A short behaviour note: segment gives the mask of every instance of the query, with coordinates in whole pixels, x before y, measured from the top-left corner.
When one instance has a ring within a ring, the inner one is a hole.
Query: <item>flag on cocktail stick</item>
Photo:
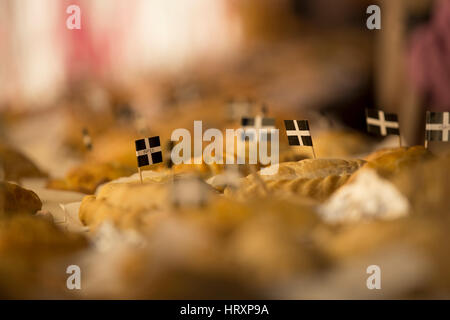
[[[252,105],[253,103],[251,99],[243,100],[239,101],[232,99],[230,99],[227,104],[227,111],[229,120],[234,121],[238,121],[242,119],[244,117],[248,117],[251,113]]]
[[[427,111],[426,116],[426,126],[425,143],[425,147],[428,147],[428,141],[439,141],[448,142],[450,134],[450,112],[433,112]]]
[[[261,114],[265,117],[268,113],[268,108],[267,104],[263,103],[261,107]]]
[[[137,112],[135,112],[134,119],[134,125],[136,129],[137,132],[141,135],[143,135],[147,133],[148,129],[146,119],[141,113]]]
[[[284,120],[285,127],[289,145],[294,146],[311,146],[314,158],[316,158],[310,131],[308,120]]]
[[[163,162],[162,151],[160,143],[160,136],[150,137],[151,138],[140,139],[135,141],[137,161],[141,181],[142,183],[142,173],[140,168],[144,166],[155,164]]]
[[[241,123],[243,130],[244,128],[244,133],[242,136],[242,140],[245,140],[246,135],[249,136],[249,141],[258,141],[263,140],[264,137],[268,142],[271,138],[271,131],[275,129],[275,119],[271,118],[266,118],[260,115],[256,116],[257,117],[242,118]],[[266,135],[263,134],[265,131]]]
[[[369,109],[366,108],[366,114],[367,132],[382,136],[393,135],[399,135],[399,144],[401,147],[401,139],[399,127],[399,122],[397,114],[391,113],[385,113],[383,110]]]
[[[92,140],[90,135],[87,129],[88,128],[83,128],[82,132],[83,138],[83,143],[85,147],[88,151],[91,151],[92,149]]]

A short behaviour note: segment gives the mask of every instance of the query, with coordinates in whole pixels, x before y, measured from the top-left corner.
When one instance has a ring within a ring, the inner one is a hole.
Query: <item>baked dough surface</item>
[[[341,186],[346,183],[352,174],[364,164],[363,160],[318,159],[317,159],[307,159],[297,162],[293,162],[281,163],[277,174],[271,175],[260,175],[270,193],[271,192],[285,192],[300,196],[308,197],[320,201],[324,200],[328,197]],[[240,197],[244,197],[255,195],[263,195],[264,191],[259,182],[252,174],[242,180],[241,188],[235,193]],[[230,195],[235,194],[229,189],[225,189],[225,194]]]
[[[20,213],[30,214],[34,214],[41,209],[42,203],[38,196],[33,191],[25,189],[16,184],[12,183],[5,182],[0,181],[0,218],[3,214],[5,216],[9,216]]]
[[[47,174],[39,169],[30,159],[20,152],[9,146],[4,144],[0,143],[0,164],[3,168],[5,180],[10,181],[19,181],[23,178],[43,178],[47,177]]]

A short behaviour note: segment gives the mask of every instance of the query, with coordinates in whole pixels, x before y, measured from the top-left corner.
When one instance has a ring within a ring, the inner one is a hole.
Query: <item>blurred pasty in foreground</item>
[[[25,189],[16,184],[5,182],[0,181],[0,217],[3,212],[5,216],[10,216],[14,214],[20,213],[24,213],[33,214],[40,210],[42,206],[42,202],[39,198],[33,191]]]
[[[129,176],[135,172],[135,169],[118,163],[113,162],[111,163],[90,163],[84,164],[69,171],[64,179],[56,179],[50,180],[47,186],[53,189],[76,191],[88,194],[93,194],[99,185],[124,176]]]
[[[178,208],[171,211],[153,211],[140,223],[148,225],[145,229],[139,226],[146,241],[145,250],[123,250],[121,255],[107,269],[116,271],[111,276],[114,281],[104,281],[117,284],[116,297],[155,298],[209,298],[244,297],[252,296],[267,297],[272,286],[282,280],[287,280],[295,274],[310,274],[327,265],[327,259],[312,245],[311,234],[320,225],[320,220],[310,206],[302,204],[301,202],[274,197],[270,199],[262,198],[244,202],[222,197],[217,197],[205,206],[197,208]],[[101,292],[101,286],[91,286],[99,295],[112,294],[111,290]],[[91,262],[94,268],[97,263],[106,264],[100,260]],[[99,274],[106,269],[98,267]]]
[[[77,262],[73,259],[69,259],[74,254],[87,247],[87,242],[85,238],[78,234],[64,232],[51,222],[42,218],[26,215],[17,215],[10,218],[0,220],[0,297],[9,299],[69,297],[65,285],[67,277],[66,270],[67,266]]]
[[[403,170],[390,181],[406,196],[412,205],[413,213],[428,216],[448,217],[450,213],[450,156],[437,157],[411,166]]]
[[[4,175],[5,180],[14,181],[19,181],[23,178],[43,178],[47,177],[47,174],[40,170],[30,159],[20,152],[9,146],[0,143],[0,172],[3,168]]]

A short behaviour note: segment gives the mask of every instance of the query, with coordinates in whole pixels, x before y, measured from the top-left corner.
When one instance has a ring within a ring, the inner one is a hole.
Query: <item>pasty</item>
[[[5,182],[0,181],[0,216],[10,216],[18,213],[22,213],[33,214],[40,210],[42,206],[41,200],[39,198],[33,191],[25,189],[16,184]]]

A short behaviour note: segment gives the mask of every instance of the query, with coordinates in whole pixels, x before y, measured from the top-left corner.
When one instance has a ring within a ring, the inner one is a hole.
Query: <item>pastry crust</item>
[[[123,183],[110,183],[103,185],[96,196],[87,196],[83,198],[79,212],[79,217],[82,223],[94,229],[100,224],[106,220],[110,220],[117,226],[124,228],[139,229],[147,224],[145,221],[151,220],[155,212],[165,212],[173,210],[171,200],[172,193],[172,176],[163,176],[156,179],[146,179],[143,184],[138,181]],[[205,192],[213,196],[213,188],[201,181]]]
[[[76,191],[88,194],[93,194],[99,185],[124,176],[129,176],[135,172],[134,168],[122,165],[118,163],[88,163],[80,166],[69,171],[65,178],[66,179],[54,179],[49,181],[47,185],[49,188]]]
[[[25,189],[16,184],[0,181],[0,217],[3,213],[6,217],[20,213],[29,214],[34,214],[41,209],[42,203],[38,196],[34,192],[30,190]]]
[[[5,180],[14,181],[19,181],[23,178],[43,178],[47,177],[47,174],[40,170],[30,159],[20,152],[9,146],[4,144],[0,144],[0,166],[3,166],[3,170],[5,175]]]
[[[169,188],[167,183],[161,183],[147,182],[143,184],[137,182],[132,183],[109,183],[102,187],[97,195],[87,196],[83,198],[79,211],[79,217],[82,223],[94,229],[105,220],[110,220],[118,226],[125,228],[134,228],[138,229],[142,225],[142,221],[146,216],[154,211],[163,209],[169,206],[168,201]]]
[[[432,158],[432,154],[422,146],[415,146],[411,147],[406,147],[385,149],[379,150],[366,157],[367,163],[364,167],[375,169],[377,173],[386,178],[388,178],[401,171],[402,169]]]
[[[328,130],[320,132],[315,136],[314,143],[314,147],[316,154],[320,157],[344,158],[362,154],[369,152],[371,147],[371,144],[366,137],[359,133],[355,132],[340,130]]]
[[[75,260],[72,255],[87,247],[88,243],[83,235],[64,232],[54,224],[43,218],[27,215],[16,215],[10,218],[0,220],[0,289],[0,297],[9,299],[57,298],[67,297],[67,289],[60,284],[65,284],[67,276],[64,272],[69,265],[74,264]]]
[[[412,206],[413,214],[427,216],[447,217],[450,212],[449,189],[450,191],[450,156],[437,157],[428,161],[421,162],[406,168],[396,175],[391,179],[392,183],[407,197]]]
[[[269,192],[285,192],[310,198],[321,201],[325,200],[335,191],[349,180],[351,174],[365,163],[361,160],[318,159],[307,159],[297,162],[281,163],[277,174],[273,175],[260,175],[266,186]],[[253,195],[264,195],[264,190],[252,174],[242,180],[241,186],[236,194],[240,197],[245,197]],[[229,195],[233,194],[232,190],[226,189],[224,194]]]

